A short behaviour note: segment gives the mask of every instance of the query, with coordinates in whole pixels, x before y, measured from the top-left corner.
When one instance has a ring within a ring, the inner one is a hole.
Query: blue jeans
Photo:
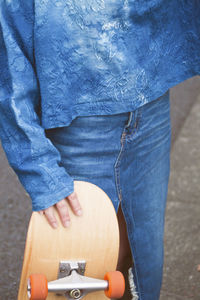
[[[83,180],[91,182],[97,185],[105,191],[111,199],[117,213],[120,202],[125,219],[133,261],[131,269],[133,300],[158,300],[162,282],[164,247],[164,224],[170,165],[171,127],[169,89],[164,95],[134,111],[111,115],[81,116],[74,119],[69,126],[46,130],[47,136],[61,153],[62,164],[74,180]]]

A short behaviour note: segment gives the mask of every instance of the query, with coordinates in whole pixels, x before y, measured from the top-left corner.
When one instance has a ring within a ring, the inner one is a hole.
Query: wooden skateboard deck
[[[75,216],[67,202],[71,221],[71,226],[65,229],[62,225],[56,209],[55,214],[59,225],[57,229],[53,229],[49,224],[44,215],[41,215],[37,212],[33,212],[30,221],[27,234],[21,278],[18,296],[18,300],[24,300],[29,299],[27,293],[27,281],[30,275],[36,273],[40,273],[45,275],[48,281],[53,281],[57,279],[58,270],[60,261],[67,260],[73,261],[80,260],[86,261],[85,276],[101,279],[103,279],[106,272],[111,271],[115,271],[117,266],[119,249],[119,229],[117,217],[114,207],[110,199],[102,189],[92,183],[83,181],[74,181],[74,189],[77,194],[83,210],[83,215],[79,217]],[[86,300],[101,300],[108,299],[105,295],[103,290],[87,294],[84,298]],[[54,293],[48,293],[47,300],[65,300],[66,296],[59,296]]]

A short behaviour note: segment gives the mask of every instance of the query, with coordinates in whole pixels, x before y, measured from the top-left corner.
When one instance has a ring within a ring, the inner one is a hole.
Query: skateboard
[[[122,297],[125,290],[125,281],[122,273],[116,270],[118,260],[119,248],[119,227],[116,213],[113,205],[107,194],[99,187],[89,182],[83,181],[74,181],[74,187],[83,210],[83,216],[75,216],[67,202],[71,223],[68,228],[64,228],[61,222],[55,207],[54,212],[59,225],[57,229],[53,229],[48,222],[45,215],[41,215],[37,212],[33,212],[31,216],[28,229],[19,289],[18,296],[18,300],[60,300],[69,299],[102,300]]]

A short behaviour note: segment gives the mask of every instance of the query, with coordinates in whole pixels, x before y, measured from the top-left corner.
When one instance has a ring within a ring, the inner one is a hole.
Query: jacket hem
[[[166,80],[166,81],[162,88],[157,87],[156,91],[150,87],[146,90],[138,94],[132,95],[122,101],[114,100],[97,100],[93,102],[83,102],[74,104],[73,107],[68,108],[63,110],[62,118],[59,118],[56,113],[51,115],[45,116],[45,119],[41,119],[42,127],[45,129],[49,129],[59,127],[69,126],[70,124],[76,117],[81,116],[104,115],[109,115],[129,112],[137,109],[144,105],[156,100],[170,90],[169,89],[182,82],[192,77],[200,75],[200,73],[196,72],[191,72],[187,73],[183,72],[182,75],[177,78],[170,80],[172,81]],[[131,97],[134,100],[129,101]],[[66,116],[63,119],[63,113]]]

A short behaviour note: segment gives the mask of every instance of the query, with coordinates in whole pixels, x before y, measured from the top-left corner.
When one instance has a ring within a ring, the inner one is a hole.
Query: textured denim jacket
[[[9,163],[16,173],[20,181],[32,199],[33,210],[39,210],[49,207],[70,194],[73,190],[73,181],[65,169],[60,166],[60,154],[45,135],[45,129],[69,125],[76,116],[83,115],[110,114],[131,111],[162,95],[171,87],[188,78],[200,73],[200,5],[199,0],[175,0],[171,1],[157,0],[146,1],[132,0],[0,0],[0,135],[3,148],[7,156]]]

